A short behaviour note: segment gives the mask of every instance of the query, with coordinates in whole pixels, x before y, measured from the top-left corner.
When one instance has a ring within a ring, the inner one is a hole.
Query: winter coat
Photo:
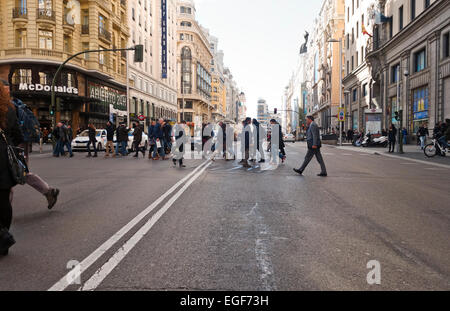
[[[153,129],[154,138],[156,139],[163,140],[164,136],[164,135],[161,124],[157,123],[155,126],[154,131]]]
[[[133,137],[134,135],[134,142],[141,142],[142,140],[142,134],[143,132],[141,127],[140,126],[136,126],[138,127],[134,128]]]
[[[120,126],[118,130],[119,134],[117,138],[117,139],[119,142],[128,141],[128,135],[129,129],[128,129],[124,126]]]
[[[89,133],[89,140],[92,141],[96,142],[96,130],[93,128],[89,127],[88,129]]]
[[[116,130],[114,125],[110,125],[106,127],[107,135],[107,141],[113,141],[114,137],[114,134],[115,130]]]
[[[3,138],[4,137],[0,137],[0,189],[9,189],[16,185],[12,178],[9,168],[9,163],[7,151],[7,146]],[[19,126],[16,113],[13,108],[9,108],[7,115],[7,129],[2,129],[4,132],[9,144],[14,146],[18,146],[20,144],[24,142],[23,135]]]

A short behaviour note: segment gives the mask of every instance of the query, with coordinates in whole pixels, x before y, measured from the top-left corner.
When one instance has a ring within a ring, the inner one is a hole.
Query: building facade
[[[379,6],[380,11],[383,15],[379,23],[374,26],[373,33],[373,38],[367,48],[367,54],[366,58],[370,66],[371,75],[374,82],[373,97],[382,109],[382,127],[387,128],[390,124],[398,122],[392,117],[396,111],[403,111],[402,124],[408,131],[413,136],[421,124],[428,124],[429,129],[433,129],[436,123],[450,117],[450,2],[446,0],[423,1],[403,0],[391,1],[380,1]]]
[[[212,80],[210,69],[213,57],[207,37],[203,30],[196,20],[195,15],[195,6],[193,0],[183,0],[177,2],[177,18],[178,22],[177,35],[177,76],[179,80],[178,94],[179,120],[183,119],[189,122],[195,122],[195,119],[201,117],[203,123],[212,121],[212,114],[214,107],[211,102]]]
[[[347,117],[344,126],[344,130],[352,129],[356,131],[370,131],[373,135],[382,131],[382,106],[373,95],[380,89],[374,89],[375,85],[370,72],[370,68],[366,60],[366,55],[367,45],[370,44],[372,36],[371,32],[375,24],[375,16],[378,8],[378,0],[369,0],[365,1],[345,0],[345,32],[344,49],[345,53],[343,82],[344,88],[344,100]]]
[[[130,54],[128,59],[129,63],[128,69],[129,87],[129,105],[130,121],[139,121],[138,116],[145,116],[145,128],[149,125],[150,121],[162,118],[177,121],[177,75],[176,71],[177,31],[177,9],[175,0],[154,1],[148,0],[128,0],[128,23],[130,30],[129,47],[140,44],[144,46],[144,61],[136,64]],[[165,39],[162,43],[163,35]]]
[[[259,99],[257,105],[257,120],[262,124],[263,124],[267,126],[269,124],[270,118],[269,110],[267,102],[263,99]]]
[[[51,109],[50,104],[51,84],[58,66],[69,57],[81,51],[92,50],[110,49],[116,46],[125,47],[129,37],[129,30],[126,16],[127,8],[127,1],[49,0],[3,0],[0,10],[0,77],[9,81],[12,89],[12,95],[24,101],[33,111],[41,123],[42,127],[49,127],[56,121],[64,120],[71,124],[75,129],[92,123],[98,127],[104,126],[107,121],[125,117],[127,109],[126,98],[126,59],[122,52],[105,52],[84,54],[76,57],[67,64],[56,81],[57,106]]]
[[[219,39],[213,36],[208,35],[208,40],[210,44],[211,53],[213,54],[213,58],[211,62],[211,66],[210,70],[212,78],[212,82],[211,103],[214,108],[212,114],[212,118],[214,122],[223,121],[226,117],[226,92],[224,72],[224,65],[223,61],[224,55],[223,51],[218,50]]]

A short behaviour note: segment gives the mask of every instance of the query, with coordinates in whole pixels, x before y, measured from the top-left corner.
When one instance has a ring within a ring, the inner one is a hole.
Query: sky
[[[196,0],[196,18],[199,23],[210,30],[210,34],[219,38],[219,49],[223,50],[225,55],[224,62],[226,67],[230,68],[238,87],[246,94],[248,111],[248,116],[256,118],[256,108],[258,99],[262,98],[266,100],[272,113],[275,107],[281,110],[283,92],[297,63],[300,46],[304,41],[303,37],[306,30],[311,33],[314,19],[318,16],[322,0]]]

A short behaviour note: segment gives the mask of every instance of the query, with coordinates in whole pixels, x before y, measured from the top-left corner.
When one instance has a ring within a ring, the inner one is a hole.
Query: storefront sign
[[[165,79],[167,78],[167,0],[161,0],[161,26],[162,34],[161,39],[162,53],[162,57],[161,61],[162,65],[162,78]]]
[[[51,92],[52,87],[48,85],[36,84],[20,83],[19,86],[19,91],[27,91],[46,92]],[[61,86],[54,86],[54,91],[58,93],[62,93],[78,95],[78,89],[73,87]]]
[[[88,88],[89,97],[97,99],[105,103],[112,105],[114,109],[125,111],[127,110],[126,93],[103,85],[95,84],[89,81]]]

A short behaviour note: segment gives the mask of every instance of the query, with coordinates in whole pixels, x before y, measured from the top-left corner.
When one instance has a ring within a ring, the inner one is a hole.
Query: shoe
[[[6,228],[2,228],[1,230],[0,228],[0,256],[7,256],[9,248],[15,244],[16,242],[14,238]]]
[[[74,156],[74,154],[72,154],[71,153],[70,158],[73,158]]]
[[[293,171],[300,175],[302,175],[303,172],[298,169],[295,169],[294,167]]]
[[[186,165],[182,164],[179,166],[182,168],[186,168]]]
[[[176,168],[177,163],[176,160],[173,160],[173,163]]]
[[[327,173],[321,173],[316,176],[323,177],[327,177]]]
[[[98,157],[96,153],[93,157],[93,158],[97,158]]]
[[[85,157],[93,157],[91,156],[93,155],[89,154]]]
[[[251,168],[252,166],[247,163],[244,163],[243,166],[245,168]]]
[[[265,161],[266,160],[262,159],[257,163],[265,163]]]
[[[60,192],[60,190],[58,189],[52,189],[44,196],[46,196],[48,203],[48,209],[50,210],[53,208],[57,201],[58,196]]]
[[[239,164],[244,164],[245,162],[245,160],[241,160],[241,161],[237,163]]]

